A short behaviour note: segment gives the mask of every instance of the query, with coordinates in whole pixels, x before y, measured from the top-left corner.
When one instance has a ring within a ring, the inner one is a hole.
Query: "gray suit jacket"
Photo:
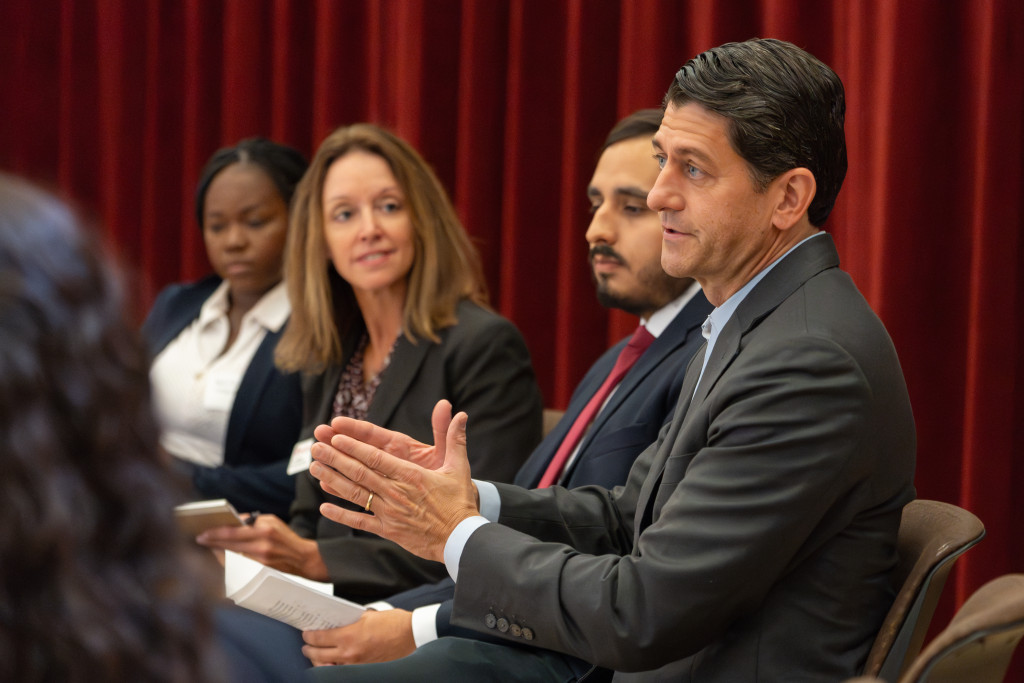
[[[565,652],[619,672],[617,679],[701,681],[833,681],[857,674],[893,597],[887,576],[895,561],[895,542],[902,506],[913,498],[915,434],[908,396],[896,353],[885,329],[839,265],[832,238],[820,235],[800,246],[775,266],[744,300],[720,336],[695,396],[702,352],[691,362],[675,416],[637,461],[625,487],[612,492],[595,487],[528,491],[500,484],[502,524],[487,524],[471,535],[461,559],[452,623],[475,628],[510,625],[503,637]]]
[[[454,410],[469,413],[468,437],[475,446],[472,458],[473,475],[509,482],[541,438],[542,401],[524,339],[511,322],[466,300],[457,309],[458,323],[441,331],[439,344],[421,339],[415,344],[400,336],[368,412],[367,420],[427,443],[434,441],[429,418],[435,403],[443,398],[452,402]],[[329,502],[350,507],[348,503],[325,493],[308,471],[296,475],[296,498],[292,505],[290,525],[303,537],[316,539],[337,594],[360,602],[383,599],[399,591],[440,579],[447,574],[442,564],[420,559],[386,539],[332,522],[319,514],[320,503]],[[348,360],[348,352],[342,363],[319,375],[303,377],[305,420],[301,438],[311,438],[314,428],[329,421],[342,368]]]

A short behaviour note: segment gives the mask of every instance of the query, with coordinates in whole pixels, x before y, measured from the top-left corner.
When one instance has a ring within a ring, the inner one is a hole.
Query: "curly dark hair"
[[[208,607],[211,585],[198,555],[185,544],[171,513],[181,491],[157,445],[157,426],[150,407],[148,361],[142,342],[125,317],[122,288],[115,270],[97,240],[60,200],[23,181],[0,173],[0,551],[0,679],[11,681],[214,681],[219,660],[207,645],[214,637]]]

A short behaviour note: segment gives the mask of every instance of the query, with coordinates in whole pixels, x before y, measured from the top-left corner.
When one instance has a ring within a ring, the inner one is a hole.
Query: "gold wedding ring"
[[[369,495],[366,505],[365,504],[364,509],[366,512],[370,512],[370,510],[372,502],[374,495],[371,491]]]

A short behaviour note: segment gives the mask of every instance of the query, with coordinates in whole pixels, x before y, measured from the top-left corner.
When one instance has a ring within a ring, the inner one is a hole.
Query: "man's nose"
[[[610,215],[611,209],[606,201],[605,202],[593,212],[591,220],[585,235],[587,242],[592,246],[602,243],[614,243],[616,233],[613,222]]]

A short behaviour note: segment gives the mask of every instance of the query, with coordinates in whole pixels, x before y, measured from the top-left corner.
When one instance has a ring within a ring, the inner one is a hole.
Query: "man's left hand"
[[[456,526],[465,519],[478,514],[477,492],[471,478],[467,450],[466,426],[468,418],[465,413],[459,413],[445,425],[434,422],[436,460],[442,463],[437,469],[428,469],[407,460],[404,448],[395,454],[388,452],[398,444],[408,444],[409,439],[399,433],[377,427],[367,430],[367,422],[335,420],[331,426],[321,425],[315,433],[319,442],[313,445],[310,473],[319,480],[323,489],[368,510],[371,514],[349,510],[325,502],[319,510],[328,519],[390,539],[420,557],[442,562],[445,543]],[[450,415],[450,406],[446,400],[435,406],[434,415]]]

